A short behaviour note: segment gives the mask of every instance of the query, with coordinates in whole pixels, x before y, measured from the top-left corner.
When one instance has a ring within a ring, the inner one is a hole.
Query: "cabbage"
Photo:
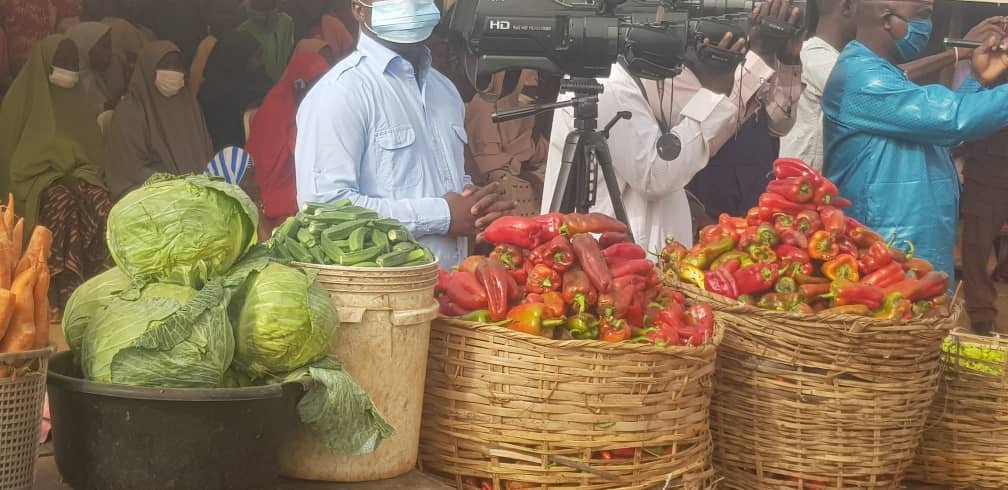
[[[81,350],[84,333],[95,317],[102,312],[109,303],[122,292],[130,288],[130,278],[118,268],[113,268],[89,280],[77,288],[68,301],[64,310],[62,324],[65,338],[70,350],[77,352]]]
[[[315,280],[316,272],[307,272],[269,261],[266,266],[249,274],[244,285],[235,298],[232,319],[234,324],[236,341],[235,364],[254,378],[291,372],[325,357],[332,337],[338,324],[338,317],[329,295]]]
[[[141,188],[127,194],[110,211],[107,230],[108,247],[115,262],[136,284],[142,286],[154,281],[166,282],[198,288],[211,279],[222,275],[257,241],[258,211],[251,199],[238,187],[202,175],[181,177],[156,175]]]
[[[186,286],[158,283],[145,287],[136,298],[113,297],[84,332],[81,348],[81,365],[85,375],[90,380],[108,383],[163,387],[211,388],[222,385],[224,373],[231,364],[234,350],[234,340],[227,314],[226,294],[220,282],[210,282],[200,293]]]

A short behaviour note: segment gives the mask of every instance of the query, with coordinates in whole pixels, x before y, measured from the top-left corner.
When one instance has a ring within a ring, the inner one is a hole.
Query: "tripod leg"
[[[583,159],[584,140],[582,131],[576,131],[569,134],[566,140],[556,186],[551,202],[550,211],[564,213],[574,212],[580,191],[578,185]]]
[[[616,218],[627,225],[629,230],[628,235],[634,240],[633,230],[629,229],[630,225],[613,165],[610,151],[606,140],[600,133],[593,134],[589,143],[591,151],[595,154],[596,160],[602,172],[613,207]]]

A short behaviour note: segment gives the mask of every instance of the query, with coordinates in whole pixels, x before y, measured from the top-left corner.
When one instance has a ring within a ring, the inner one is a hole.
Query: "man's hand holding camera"
[[[763,4],[756,7],[753,11],[749,44],[751,49],[769,65],[774,66],[775,58],[784,64],[798,64],[798,57],[804,36],[799,26],[802,16],[801,8],[791,6],[789,0],[769,0]]]

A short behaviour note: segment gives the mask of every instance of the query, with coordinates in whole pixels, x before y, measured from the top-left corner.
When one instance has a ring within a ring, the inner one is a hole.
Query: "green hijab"
[[[252,35],[259,43],[262,50],[262,58],[267,74],[274,83],[278,82],[283,76],[295,47],[294,31],[294,24],[292,18],[286,14],[277,12],[267,14],[251,11],[248,20],[238,28]]]
[[[62,89],[51,84],[49,79],[55,54],[60,43],[67,38],[61,35],[51,35],[36,44],[30,53],[29,58],[7,93],[0,108],[0,163],[6,171],[0,172],[0,196],[12,191],[18,209],[25,219],[25,230],[31,230],[36,225],[41,193],[57,180],[66,177],[74,177],[98,186],[104,186],[101,165],[104,160],[104,149],[94,113],[82,86],[78,85],[71,89]]]

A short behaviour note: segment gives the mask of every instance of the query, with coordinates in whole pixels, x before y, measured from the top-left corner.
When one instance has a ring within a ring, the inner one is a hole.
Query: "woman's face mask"
[[[156,74],[155,85],[158,91],[164,96],[169,98],[178,94],[185,87],[185,76],[182,72],[171,70],[156,70]]]
[[[78,84],[80,79],[80,75],[78,71],[72,71],[54,65],[52,71],[49,77],[50,82],[54,85],[61,88],[68,89],[74,88]]]

